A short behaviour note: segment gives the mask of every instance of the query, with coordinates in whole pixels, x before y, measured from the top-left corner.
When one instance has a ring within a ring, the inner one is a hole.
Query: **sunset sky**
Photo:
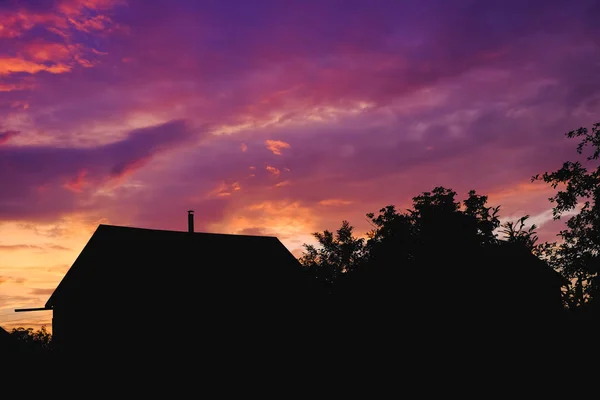
[[[13,308],[42,306],[99,223],[185,231],[188,209],[195,209],[197,231],[276,235],[297,256],[314,231],[336,228],[347,218],[361,235],[369,228],[364,215],[391,203],[406,209],[413,196],[439,185],[455,189],[462,200],[469,188],[490,196],[490,205],[500,205],[505,220],[531,214],[543,240],[553,240],[561,225],[551,221],[550,187],[542,183],[530,183],[531,175],[559,168],[562,162],[575,156],[576,142],[565,139],[564,132],[600,121],[600,2],[593,0],[561,1],[548,0],[458,1],[443,0],[385,1],[322,0],[240,1],[216,0],[1,0],[0,5],[0,327],[50,325],[51,312],[15,314]]]

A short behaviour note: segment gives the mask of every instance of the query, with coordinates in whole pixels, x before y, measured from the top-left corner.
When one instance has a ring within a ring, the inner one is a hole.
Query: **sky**
[[[600,121],[600,3],[593,0],[564,1],[384,0],[189,1],[181,0],[0,0],[0,327],[51,325],[51,312],[13,313],[14,308],[42,306],[100,223],[162,229],[187,230],[187,209],[195,209],[196,231],[275,235],[298,257],[304,243],[312,243],[311,232],[336,229],[347,218],[360,236],[370,228],[364,215],[394,203],[400,210],[410,206],[411,198],[438,185],[453,188],[462,200],[470,188],[489,196],[490,205],[500,205],[504,221],[531,214],[542,240],[554,240],[561,226],[551,218],[550,186],[529,182],[532,175],[558,169],[564,161],[576,157],[574,141],[565,138],[564,132]]]

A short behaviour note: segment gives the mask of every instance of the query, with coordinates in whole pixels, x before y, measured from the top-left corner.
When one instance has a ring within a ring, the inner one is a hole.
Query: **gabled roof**
[[[500,245],[492,255],[498,261],[503,263],[504,268],[509,268],[517,280],[524,275],[527,276],[545,280],[552,283],[557,286],[570,286],[569,280],[551,267],[546,262],[535,255],[526,247],[518,243],[513,243],[501,240]]]
[[[5,330],[1,327],[0,328],[0,340],[2,340],[10,337],[10,334]]]
[[[308,276],[295,258],[276,237],[169,231],[107,225],[99,225],[87,244],[46,303],[46,308],[50,308],[69,292],[95,290],[95,296],[109,296],[121,285],[140,288],[140,293],[147,297],[140,301],[151,303],[184,285],[188,291],[192,288],[197,291],[210,290],[212,286],[231,287],[253,284],[283,286],[293,281],[297,284]]]
[[[4,349],[10,346],[11,347],[16,345],[16,342],[12,336],[6,330],[1,327],[0,328],[0,349]]]

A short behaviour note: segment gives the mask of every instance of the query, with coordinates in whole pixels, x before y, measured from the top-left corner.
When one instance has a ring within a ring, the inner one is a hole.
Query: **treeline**
[[[600,123],[595,123],[590,130],[584,127],[566,133],[567,137],[579,139],[576,150],[579,155],[590,149],[589,153],[582,161],[567,161],[557,170],[532,177],[531,181],[542,181],[558,191],[549,200],[553,206],[554,219],[559,219],[567,213],[571,214],[564,229],[559,232],[557,241],[539,243],[535,224],[527,225],[529,216],[501,224],[499,218],[500,206],[488,206],[488,197],[471,190],[463,201],[456,200],[457,193],[448,188],[438,187],[414,197],[411,208],[400,212],[392,204],[367,215],[372,227],[364,239],[357,236],[352,225],[347,220],[334,232],[327,230],[313,234],[319,245],[306,245],[300,262],[335,294],[339,279],[352,275],[360,275],[357,271],[378,268],[388,271],[379,275],[381,280],[398,276],[398,272],[414,277],[428,276],[411,274],[414,269],[432,270],[434,275],[451,270],[460,270],[465,256],[510,244],[519,246],[538,257],[571,282],[562,292],[563,307],[572,312],[597,310],[600,297],[600,259],[598,255],[600,248],[600,165]],[[479,268],[487,268],[480,261]],[[517,269],[515,279],[520,279]]]
[[[2,337],[2,347],[3,355],[6,360],[11,358],[15,361],[19,360],[22,362],[41,361],[51,356],[53,352],[52,343],[52,335],[43,325],[40,329],[36,330],[32,328],[24,328],[22,327],[14,328],[8,332],[1,330],[7,335]]]

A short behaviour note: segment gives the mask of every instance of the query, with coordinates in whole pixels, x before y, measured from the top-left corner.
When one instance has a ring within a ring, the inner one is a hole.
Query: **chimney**
[[[194,210],[188,210],[188,232],[190,233],[194,233]]]

